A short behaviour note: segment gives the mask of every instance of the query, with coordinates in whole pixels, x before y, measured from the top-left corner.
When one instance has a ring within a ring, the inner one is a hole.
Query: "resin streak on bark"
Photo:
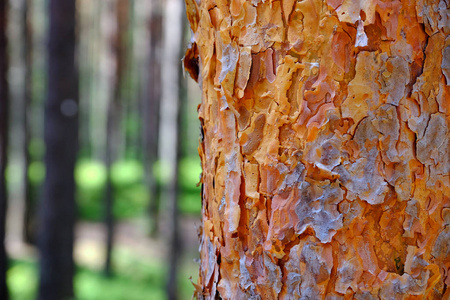
[[[203,205],[200,278],[197,286],[197,298],[208,299],[447,299],[450,293],[450,2],[425,0],[410,1],[292,0],[275,1],[245,0],[187,0],[187,12],[193,34],[193,42],[185,56],[185,66],[194,78],[198,78],[203,95],[198,114],[203,126],[199,151],[202,161]]]

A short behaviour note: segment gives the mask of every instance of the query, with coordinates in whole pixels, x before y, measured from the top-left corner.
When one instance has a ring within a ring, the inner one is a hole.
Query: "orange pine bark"
[[[313,0],[296,1],[246,0],[186,0],[187,12],[194,39],[185,57],[185,68],[199,81],[202,92],[202,102],[198,109],[203,131],[199,151],[202,161],[203,197],[200,274],[196,294],[199,299],[449,299],[450,292],[450,2],[442,0],[391,1]]]

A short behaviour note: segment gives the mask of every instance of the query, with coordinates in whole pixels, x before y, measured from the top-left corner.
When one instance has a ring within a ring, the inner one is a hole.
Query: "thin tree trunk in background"
[[[78,78],[75,55],[76,40],[75,29],[76,9],[75,0],[49,0],[48,5],[49,20],[47,65],[48,69],[48,90],[45,113],[44,137],[46,148],[45,158],[46,172],[43,194],[40,205],[39,239],[38,244],[40,252],[40,281],[38,299],[43,300],[53,300],[71,299],[73,295],[73,280],[74,268],[73,253],[75,214],[76,212],[74,170],[78,148]]]
[[[127,88],[127,72],[129,64],[128,55],[129,42],[128,38],[129,34],[129,22],[130,2],[131,0],[117,0],[116,20],[118,27],[116,34],[116,72],[114,88],[114,97],[119,109],[117,127],[117,132],[116,159],[125,158],[129,144],[128,143],[128,131],[126,127],[127,117],[129,111],[131,107],[130,103],[131,99],[127,99],[125,92],[124,92]]]
[[[79,0],[77,4],[79,12],[78,30],[79,40],[79,88],[80,101],[79,130],[79,138],[80,156],[85,157],[92,158],[93,151],[90,138],[92,123],[90,116],[92,112],[91,105],[94,98],[92,94],[95,84],[95,69],[98,65],[95,60],[95,52],[99,51],[92,50],[99,39],[95,37],[95,33],[98,29],[97,23],[99,18],[95,10],[95,2],[88,0]]]
[[[151,2],[151,14],[148,21],[149,35],[148,78],[145,88],[145,96],[143,99],[143,123],[144,157],[144,164],[146,177],[146,181],[149,191],[149,231],[153,237],[158,231],[159,207],[160,197],[159,199],[160,190],[155,178],[154,169],[154,165],[158,158],[158,149],[161,95],[161,74],[162,28],[163,14],[161,1],[155,0]]]
[[[127,12],[127,22],[124,42],[126,50],[124,55],[125,65],[124,76],[122,88],[122,96],[127,105],[127,109],[124,118],[126,121],[126,130],[124,130],[126,142],[126,147],[124,151],[126,158],[138,159],[140,157],[142,149],[140,140],[142,136],[140,132],[141,117],[140,108],[138,79],[139,75],[138,68],[136,64],[137,59],[135,55],[136,38],[143,38],[136,33],[137,16],[136,13],[136,0],[129,0]],[[137,51],[142,51],[142,49],[137,49]]]
[[[113,161],[117,158],[118,150],[117,145],[119,138],[119,124],[120,108],[122,107],[121,98],[121,89],[125,66],[126,59],[125,40],[126,29],[128,24],[129,0],[117,0],[111,3],[116,7],[111,7],[111,12],[114,17],[115,24],[113,25],[115,29],[111,31],[111,37],[110,42],[111,50],[111,54],[114,58],[114,62],[111,62],[111,97],[108,104],[106,147],[107,147],[105,156],[107,172],[107,176],[105,202],[105,222],[107,234],[106,235],[106,252],[104,270],[106,276],[112,275],[111,258],[113,248],[114,230],[114,214],[113,210],[114,206],[114,189],[111,176],[111,168]]]
[[[105,200],[105,223],[106,235],[105,254],[104,273],[107,277],[112,275],[112,268],[111,263],[114,238],[114,229],[115,225],[114,214],[114,188],[112,182],[111,168],[113,161],[113,154],[115,150],[114,134],[116,133],[115,127],[117,126],[117,107],[115,102],[112,98],[108,106],[106,146],[107,148],[105,157],[105,161],[107,174]]]
[[[23,237],[25,242],[28,243],[34,244],[36,236],[35,207],[36,204],[33,195],[29,178],[30,154],[29,150],[31,135],[30,123],[32,96],[32,37],[31,16],[30,11],[32,0],[24,0],[22,8],[22,35],[21,35],[23,43],[22,50],[22,59],[24,63],[24,91],[23,124],[24,131],[23,150],[24,163],[23,180],[24,208],[24,218]]]
[[[179,87],[181,74],[181,43],[183,39],[183,3],[179,0],[166,0],[164,10],[164,18],[163,29],[164,39],[162,60],[164,64],[162,71],[162,98],[160,112],[160,127],[159,154],[163,167],[168,169],[169,173],[168,180],[164,187],[164,193],[162,199],[165,199],[167,204],[167,215],[166,222],[168,229],[169,261],[169,268],[167,284],[168,300],[174,300],[178,298],[177,275],[180,253],[181,255],[180,242],[178,228],[178,176],[180,136],[180,102],[181,100]]]
[[[8,266],[5,245],[5,233],[7,202],[7,197],[5,171],[7,163],[8,135],[8,122],[9,108],[8,97],[9,95],[7,77],[8,63],[6,30],[7,26],[7,0],[0,0],[0,299],[9,299],[9,295],[6,280],[6,274]]]
[[[106,2],[105,18],[107,18],[109,26],[107,26],[107,46],[109,59],[107,60],[108,66],[105,66],[108,70],[107,74],[109,75],[108,81],[109,90],[107,93],[107,106],[105,163],[107,175],[106,182],[105,204],[104,205],[105,213],[104,217],[106,234],[105,247],[105,260],[103,272],[105,276],[112,276],[112,270],[111,262],[114,239],[114,188],[112,182],[111,168],[114,160],[114,155],[118,149],[115,146],[117,142],[118,105],[116,95],[117,90],[116,86],[117,82],[116,78],[118,69],[118,58],[117,43],[118,33],[120,29],[117,18],[119,5],[119,0],[111,0]]]
[[[195,79],[199,75],[203,95],[199,113],[203,132],[200,149],[203,171],[201,262],[197,296],[202,299],[450,299],[450,9],[448,1],[361,1],[339,0],[271,1],[187,1],[187,10],[195,42],[186,54],[185,65]]]
[[[117,102],[116,104],[113,98],[109,100],[107,114],[107,125],[106,148],[105,160],[107,176],[106,181],[105,206],[105,225],[106,233],[105,256],[104,273],[107,277],[112,275],[112,269],[111,262],[114,239],[114,227],[115,223],[114,216],[114,188],[112,181],[111,167],[114,160],[113,157],[116,149],[115,146],[115,141],[114,137],[117,132],[116,128],[117,124]]]
[[[90,130],[89,128],[90,135],[91,157],[101,161],[104,157],[104,150],[106,146],[106,140],[98,138],[106,135],[105,123],[107,122],[104,112],[107,111],[107,105],[108,97],[104,95],[109,92],[108,80],[104,78],[109,78],[109,72],[104,70],[106,65],[105,60],[108,60],[109,55],[105,54],[109,49],[104,37],[105,33],[103,12],[109,1],[88,1],[93,12],[90,16],[92,23],[92,28],[89,46],[89,50],[92,56],[92,63],[94,67],[91,69],[93,78],[91,86],[90,97]],[[104,48],[107,48],[106,52]]]

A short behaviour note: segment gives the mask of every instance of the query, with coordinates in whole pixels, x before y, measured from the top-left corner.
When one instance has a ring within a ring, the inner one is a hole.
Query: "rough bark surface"
[[[187,13],[193,33],[193,42],[185,56],[185,66],[194,78],[198,77],[203,95],[198,114],[203,127],[199,151],[202,161],[203,205],[200,278],[196,289],[199,299],[448,299],[450,292],[450,24],[450,1],[393,1],[307,0],[301,1],[187,0]]]

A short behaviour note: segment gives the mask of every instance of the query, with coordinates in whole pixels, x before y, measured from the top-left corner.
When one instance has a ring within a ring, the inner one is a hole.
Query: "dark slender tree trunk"
[[[168,194],[169,206],[168,212],[170,225],[169,240],[170,251],[169,256],[169,269],[167,285],[168,300],[174,300],[178,299],[178,276],[180,257],[183,252],[179,231],[179,211],[178,207],[179,187],[179,165],[181,153],[180,139],[181,110],[179,106],[179,111],[176,119],[178,130],[177,139],[174,143],[177,149],[176,160],[174,166],[174,175],[168,186],[169,190]]]
[[[116,102],[111,100],[108,106],[106,147],[105,162],[107,170],[107,177],[105,199],[105,222],[106,234],[104,274],[108,277],[112,275],[112,268],[111,263],[114,238],[114,232],[115,224],[113,206],[114,208],[114,187],[112,183],[111,168],[113,162],[114,142],[114,127],[116,126],[117,114]]]
[[[85,3],[89,3],[89,10],[94,12],[89,13],[90,25],[89,27],[91,31],[87,44],[89,45],[90,61],[91,66],[90,71],[91,80],[89,84],[89,139],[90,155],[92,159],[102,159],[104,152],[104,139],[98,139],[98,134],[104,135],[103,127],[104,117],[96,118],[97,115],[101,113],[99,108],[103,106],[103,100],[104,86],[102,82],[102,74],[103,40],[102,17],[101,17],[104,5],[104,1],[88,1]],[[95,43],[89,42],[92,38],[98,41]]]
[[[75,24],[75,17],[76,11],[75,0],[49,0],[48,5],[49,18],[48,45],[48,91],[45,109],[44,137],[46,146],[45,160],[46,172],[43,195],[40,207],[39,249],[40,253],[40,282],[38,300],[52,300],[69,299],[73,297],[73,282],[74,264],[73,257],[74,229],[76,205],[74,195],[75,191],[74,170],[78,147],[78,78],[75,54],[76,43]]]
[[[150,36],[148,74],[148,83],[146,86],[146,95],[143,102],[143,111],[144,155],[144,163],[146,171],[146,182],[149,189],[149,207],[150,235],[155,236],[158,231],[159,199],[160,190],[155,178],[153,170],[154,165],[158,157],[159,121],[159,114],[161,98],[161,55],[160,50],[162,46],[162,9],[159,1],[152,1],[151,10],[151,15],[149,19],[149,30]]]
[[[178,228],[179,215],[178,208],[178,177],[180,153],[180,144],[181,94],[180,90],[181,70],[181,45],[183,38],[183,3],[179,0],[169,0],[165,2],[164,27],[164,50],[163,57],[164,67],[162,70],[162,92],[160,134],[162,138],[159,143],[160,147],[160,158],[163,163],[169,170],[170,177],[164,188],[164,198],[167,204],[167,216],[166,220],[168,229],[169,255],[169,269],[167,283],[167,294],[169,300],[174,300],[178,299],[177,275],[178,271],[179,259],[182,252]]]
[[[4,243],[5,235],[6,212],[7,206],[7,198],[5,174],[5,170],[7,162],[8,126],[8,95],[7,72],[7,39],[6,35],[7,13],[7,9],[6,0],[0,0],[0,299],[8,299],[8,291],[6,281],[7,261],[7,257]]]
[[[24,197],[25,201],[24,206],[24,220],[23,237],[25,242],[33,244],[35,243],[35,205],[36,205],[31,188],[28,171],[30,163],[30,155],[29,148],[31,135],[30,124],[30,108],[32,101],[32,31],[30,14],[31,0],[24,0],[22,11],[22,37],[23,41],[22,58],[24,62],[24,98],[23,119],[24,137],[23,144],[24,166],[23,179]]]
[[[107,178],[105,200],[105,222],[107,234],[106,235],[106,255],[104,269],[105,276],[112,276],[112,271],[111,260],[113,247],[115,222],[113,209],[114,205],[114,189],[111,176],[111,167],[113,162],[117,157],[118,152],[119,128],[121,105],[121,89],[125,67],[126,60],[125,37],[126,29],[128,24],[129,0],[117,0],[112,4],[116,7],[111,8],[115,13],[116,30],[112,33],[110,47],[111,45],[111,53],[114,58],[115,62],[112,67],[111,74],[114,74],[111,80],[111,96],[108,104],[106,148],[105,160],[108,174]]]
[[[117,112],[116,91],[117,62],[117,33],[119,29],[116,18],[114,21],[116,28],[110,32],[108,31],[107,39],[109,50],[108,55],[111,55],[110,63],[107,67],[109,75],[110,73],[109,84],[110,89],[108,93],[107,105],[106,134],[105,164],[107,173],[104,203],[104,223],[106,232],[105,249],[104,275],[108,277],[112,275],[112,268],[111,264],[114,239],[114,226],[115,224],[113,206],[114,208],[114,190],[111,173],[112,165],[114,158],[115,146],[117,142],[117,131],[115,127],[117,126]],[[117,7],[115,0],[107,2],[106,13],[106,18],[113,19],[115,18],[113,16]]]
[[[90,140],[91,122],[89,117],[91,113],[90,107],[92,99],[91,94],[94,78],[94,64],[91,48],[96,40],[97,39],[93,39],[93,33],[96,29],[93,18],[91,16],[93,13],[95,3],[91,1],[79,1],[78,4],[79,8],[78,31],[79,39],[78,43],[80,56],[79,57],[79,95],[80,100],[79,131],[79,143],[80,155],[84,157],[91,157],[92,152]]]

